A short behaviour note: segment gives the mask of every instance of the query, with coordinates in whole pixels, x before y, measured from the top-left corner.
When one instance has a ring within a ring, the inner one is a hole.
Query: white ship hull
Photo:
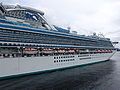
[[[58,69],[71,67],[76,66],[90,64],[94,63],[99,62],[105,61],[110,59],[115,52],[115,50],[113,53],[109,53],[93,54],[85,54],[85,56],[79,55],[81,54],[77,55],[64,55],[54,56],[50,56],[34,57],[28,57],[12,58],[1,58],[0,61],[0,78],[11,76],[22,75],[38,72],[54,70]]]

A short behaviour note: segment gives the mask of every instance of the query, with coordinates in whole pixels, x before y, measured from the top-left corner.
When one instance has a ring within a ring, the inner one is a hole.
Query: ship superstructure
[[[29,7],[25,7],[18,5],[15,6],[11,5],[4,5],[0,4],[0,77],[4,77],[9,76],[22,74],[31,73],[42,71],[46,71],[51,70],[64,68],[81,65],[99,62],[109,60],[111,57],[115,52],[115,50],[109,38],[99,37],[96,34],[89,36],[80,35],[72,33],[70,33],[70,30],[65,29],[49,24],[47,20],[45,19],[44,14],[42,11],[34,9]]]

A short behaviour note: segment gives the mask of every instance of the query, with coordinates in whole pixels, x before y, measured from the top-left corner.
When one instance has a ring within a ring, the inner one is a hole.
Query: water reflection
[[[116,68],[116,61],[114,60],[110,60],[112,61],[109,61],[92,65],[81,67],[80,67],[69,69],[58,71],[53,72],[49,73],[44,73],[44,74],[28,76],[14,79],[0,81],[0,90],[9,90],[7,89],[16,90],[24,90],[22,89],[29,90],[63,90],[92,90],[90,89],[97,90],[102,90],[109,89],[113,90],[113,87],[110,87],[113,82],[115,83],[117,81],[112,81],[112,83],[110,83],[111,81],[116,79],[118,80],[115,75],[119,76],[118,78],[120,77],[118,72],[115,70],[119,68]],[[120,62],[118,60],[119,64],[120,66]],[[116,87],[118,88],[120,87]]]

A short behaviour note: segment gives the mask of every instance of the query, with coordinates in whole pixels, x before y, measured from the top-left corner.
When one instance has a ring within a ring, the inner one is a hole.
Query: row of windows
[[[0,57],[6,58],[13,57],[34,57],[32,56],[36,57],[35,56],[39,57],[44,56],[52,56],[54,55],[45,55],[40,53],[34,54],[26,54],[18,53],[18,52],[14,50],[12,51],[0,51]],[[80,60],[88,59],[95,58],[103,57],[107,56],[103,54],[102,56],[98,56],[88,57],[82,57],[78,59]],[[56,62],[59,61],[58,59],[62,59],[58,57],[56,58],[57,60]],[[73,59],[71,59],[66,60],[69,61]],[[54,57],[54,58],[55,58],[56,57]],[[66,57],[66,59],[67,59],[67,58]],[[63,61],[64,61],[64,60],[63,59]],[[61,60],[61,62],[62,62],[62,61]]]
[[[3,23],[5,23],[15,25],[23,26],[28,27],[33,27],[30,25],[21,23],[13,22],[5,20],[1,20],[0,18],[0,22]]]
[[[91,57],[88,57],[84,58],[79,58],[79,60],[90,59],[91,59]]]
[[[93,56],[91,55],[85,55],[88,54],[99,54],[108,53],[112,53],[112,51],[110,52],[91,52],[93,53],[87,52],[87,53],[83,55],[82,53],[82,55],[78,55],[78,57],[82,57]],[[80,54],[81,54],[81,53],[80,52]]]
[[[68,59],[64,60],[55,60],[54,63],[63,62],[75,61],[75,59]]]
[[[85,57],[90,55],[80,55],[77,57]]]
[[[65,58],[73,58],[75,56],[62,56],[60,57],[54,57],[54,59],[58,59]]]
[[[100,40],[96,40],[88,38],[77,36],[75,36],[64,34],[59,33],[60,35],[71,36],[70,38],[72,38],[74,37],[75,40],[78,40],[78,42],[81,37],[81,42],[84,42],[85,41],[86,43],[92,44],[90,43],[89,42],[92,42],[93,45],[94,42],[97,43],[95,42],[99,43],[100,42],[101,44],[101,41],[106,42],[104,43],[109,42],[111,41]],[[26,28],[18,27],[14,27],[14,29],[20,29],[30,31],[34,31],[41,32],[41,31],[37,30],[34,30]],[[6,26],[4,27],[13,28],[12,26],[11,26]],[[51,34],[57,34],[54,32],[49,32]],[[42,32],[49,33],[45,31],[44,31],[42,31]],[[86,41],[84,40],[87,40],[87,43]],[[3,24],[3,26],[4,26],[4,25]],[[50,35],[49,34],[49,36],[50,36]],[[79,38],[78,39],[78,37],[79,37]],[[75,38],[76,38],[77,39],[75,39]],[[73,40],[74,39],[72,39],[72,40]]]
[[[77,56],[79,57],[90,56],[88,55],[84,55],[87,54],[97,54],[108,53],[112,53],[114,51],[108,51],[110,52],[105,51],[107,52],[78,52],[83,55]]]
[[[103,46],[101,47],[107,46],[111,46],[111,43],[106,41],[105,43],[104,41],[98,42],[86,41],[74,39],[66,38],[68,39],[61,37],[57,37],[48,35],[34,34],[30,33],[32,34],[26,34],[22,33],[24,34],[19,34],[18,31],[17,31],[13,33],[10,33],[12,32],[6,30],[2,30],[0,34],[0,39],[3,40],[14,41],[19,42],[30,43],[34,43],[49,44],[57,44],[70,45],[85,46]]]

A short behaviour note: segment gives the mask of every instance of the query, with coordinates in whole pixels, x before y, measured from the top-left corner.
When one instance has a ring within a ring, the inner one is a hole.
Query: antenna
[[[69,30],[71,30],[71,27],[69,26],[66,28]]]
[[[20,8],[22,7],[18,4],[14,7],[16,8]]]
[[[94,31],[93,36],[97,36],[95,32]]]
[[[102,34],[104,33],[99,33],[98,36],[104,38],[106,37]]]

